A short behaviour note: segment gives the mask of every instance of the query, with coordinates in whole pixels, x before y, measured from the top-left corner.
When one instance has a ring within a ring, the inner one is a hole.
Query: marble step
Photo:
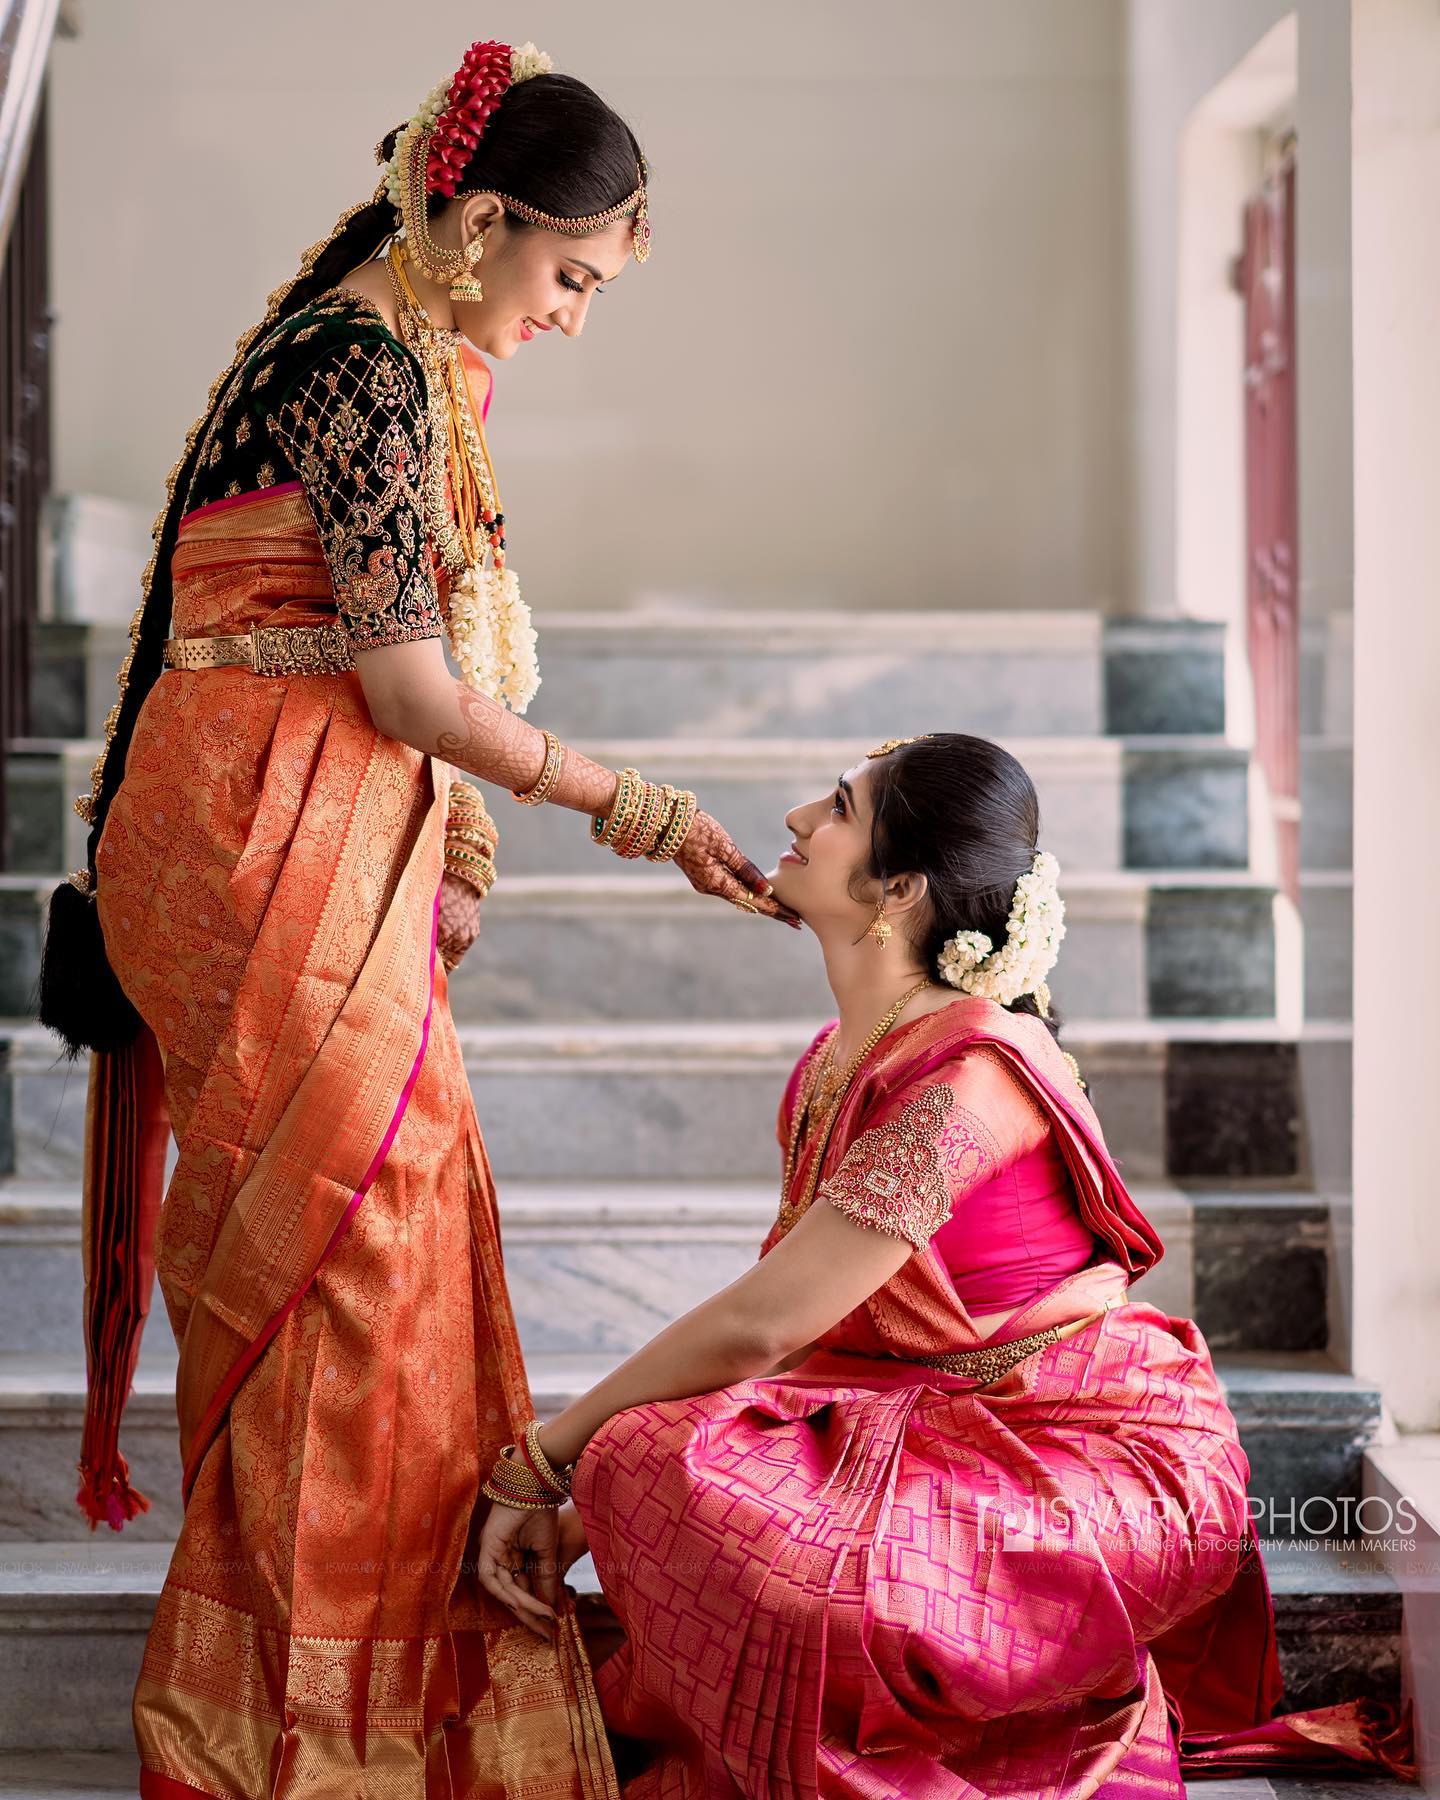
[[[673,1319],[744,1272],[753,1261],[776,1212],[778,1168],[769,1179],[751,1182],[507,1182],[500,1193],[501,1230],[511,1296],[526,1351],[627,1355]],[[1327,1345],[1333,1210],[1345,1204],[1316,1194],[1273,1192],[1193,1194],[1166,1187],[1138,1186],[1134,1195],[1166,1245],[1162,1260],[1132,1291],[1170,1313],[1196,1318],[1213,1350],[1316,1350]],[[82,1342],[83,1281],[79,1184],[72,1181],[0,1181],[0,1352],[76,1353]],[[144,1342],[147,1349],[169,1342],[169,1328],[157,1290]]]
[[[0,1688],[0,1750],[133,1751],[130,1703],[149,1626],[174,1544],[131,1540],[128,1528],[122,1535],[80,1543],[38,1542],[0,1558],[0,1662],[8,1677]],[[1275,1608],[1277,1639],[1287,1683],[1286,1707],[1298,1709],[1365,1695],[1397,1698],[1401,1596],[1391,1576],[1358,1544],[1341,1551],[1316,1546],[1299,1552],[1267,1547],[1266,1558]],[[568,1577],[578,1594],[595,1592],[587,1558]]]
[[[698,731],[710,736],[864,734],[870,741],[927,730],[962,729],[983,734],[1087,735],[1104,731],[1216,733],[1225,730],[1224,625],[1174,620],[1103,620],[1094,613],[997,611],[753,612],[672,606],[609,612],[537,613],[545,722],[562,734],[659,736]],[[123,624],[43,623],[34,630],[32,701],[37,729],[57,735],[98,734],[117,691],[114,677],[129,644]],[[133,608],[127,599],[117,616],[127,620]]]
[[[1379,1388],[1366,1378],[1341,1371],[1326,1353],[1218,1352],[1212,1356],[1251,1467],[1249,1489],[1253,1526],[1259,1536],[1286,1540],[1351,1538],[1360,1534],[1357,1510],[1363,1493],[1363,1454],[1382,1427],[1382,1402]]]
[[[1247,791],[1249,752],[1216,737],[1009,738],[1005,741],[1034,779],[1041,803],[1042,840],[1067,870],[1160,869],[1245,869],[1250,857]],[[692,788],[755,861],[769,869],[790,839],[783,820],[789,808],[828,792],[841,772],[863,756],[875,737],[860,733],[837,740],[701,738],[694,727],[683,737],[583,739],[576,746],[608,767],[635,766],[647,775]],[[6,868],[18,872],[68,870],[84,861],[87,828],[72,809],[76,795],[88,792],[99,739],[28,738],[11,740],[6,759],[8,802]],[[519,809],[502,794],[491,794],[491,805],[501,832],[500,865],[504,874],[589,874],[615,865],[590,842],[583,819],[562,808]]]
[[[744,916],[694,891],[679,873],[617,870],[574,876],[504,876],[484,906],[482,935],[449,979],[450,1010],[457,1021],[479,1023],[825,1016],[832,1009],[822,961],[813,939]],[[1242,874],[1149,875],[1113,873],[1071,876],[1065,883],[1067,938],[1050,986],[1062,1018],[1274,1017],[1292,953],[1274,885]],[[63,870],[42,877],[0,874],[0,1018],[33,1012],[46,903]]]
[[[823,1017],[833,1008],[814,940],[757,923],[692,891],[677,873],[635,877],[624,871],[582,876],[501,878],[489,897],[481,937],[450,979],[451,1009],[458,1022],[687,1018]],[[1066,882],[1067,938],[1051,984],[1061,1015],[1100,1019],[1159,1017],[1273,1017],[1277,1008],[1275,888],[1242,875],[1153,877],[1110,874],[1071,876]]]
[[[1258,1527],[1264,1534],[1294,1539],[1356,1536],[1361,1456],[1380,1425],[1380,1397],[1373,1384],[1339,1370],[1321,1354],[1217,1354],[1214,1360],[1251,1465],[1251,1501]],[[83,1355],[0,1354],[0,1503],[0,1541],[82,1538],[91,1534],[74,1501],[85,1388]],[[153,1505],[125,1527],[125,1539],[161,1539],[178,1531],[180,1482],[174,1393],[176,1357],[162,1318],[150,1320],[160,1331],[144,1345],[122,1423],[120,1441],[134,1481]],[[548,1417],[624,1360],[625,1351],[538,1351],[526,1345],[526,1365],[537,1410]]]
[[[810,1021],[459,1026],[458,1030],[479,1120],[499,1178],[760,1178],[773,1171],[775,1110],[785,1082],[817,1027]],[[1178,1180],[1193,1185],[1264,1180],[1296,1186],[1304,1182],[1300,1054],[1342,1065],[1349,1054],[1349,1028],[1339,1024],[1307,1026],[1297,1036],[1266,1019],[1074,1022],[1063,1038],[1091,1087],[1112,1153],[1131,1182]],[[80,1168],[87,1082],[85,1064],[66,1062],[52,1034],[34,1023],[0,1021],[0,1174],[37,1178],[73,1177]]]

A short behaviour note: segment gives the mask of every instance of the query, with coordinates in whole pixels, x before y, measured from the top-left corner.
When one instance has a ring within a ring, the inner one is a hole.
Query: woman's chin
[[[764,877],[770,884],[773,898],[781,902],[803,920],[804,916],[803,904],[799,904],[792,891],[793,885],[789,878],[792,872],[791,868],[783,862]]]
[[[469,339],[473,346],[482,355],[491,360],[508,360],[514,357],[520,346],[520,339],[500,336],[493,342],[490,334],[485,334],[483,337]]]

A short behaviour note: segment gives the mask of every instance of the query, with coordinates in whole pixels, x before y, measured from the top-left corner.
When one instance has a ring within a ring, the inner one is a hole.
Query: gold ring
[[[733,902],[734,906],[739,910],[753,914],[758,914],[759,909],[752,900],[746,899]]]

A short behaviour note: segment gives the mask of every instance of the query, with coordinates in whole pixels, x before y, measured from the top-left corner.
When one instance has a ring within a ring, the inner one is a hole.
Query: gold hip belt
[[[905,1360],[984,1383],[997,1380],[1017,1364],[1040,1350],[1077,1332],[1084,1326],[1105,1315],[1114,1305],[1125,1304],[1125,1297],[1114,1299],[1100,1311],[1063,1325],[1053,1325],[1031,1334],[995,1345],[957,1352],[906,1356]]]
[[[195,670],[234,666],[248,667],[261,676],[273,676],[340,673],[355,668],[353,648],[343,625],[253,626],[248,633],[166,639],[163,656],[165,668]]]

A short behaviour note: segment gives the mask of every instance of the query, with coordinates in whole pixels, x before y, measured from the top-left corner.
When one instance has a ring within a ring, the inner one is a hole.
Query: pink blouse
[[[821,1181],[816,1193],[858,1221],[934,1248],[944,1263],[960,1299],[971,1315],[1018,1307],[1091,1262],[1097,1242],[1079,1214],[1068,1170],[1047,1118],[999,1057],[980,1046],[956,1059],[917,1091],[901,1092],[876,1109],[876,1120],[858,1134],[835,1171]]]

